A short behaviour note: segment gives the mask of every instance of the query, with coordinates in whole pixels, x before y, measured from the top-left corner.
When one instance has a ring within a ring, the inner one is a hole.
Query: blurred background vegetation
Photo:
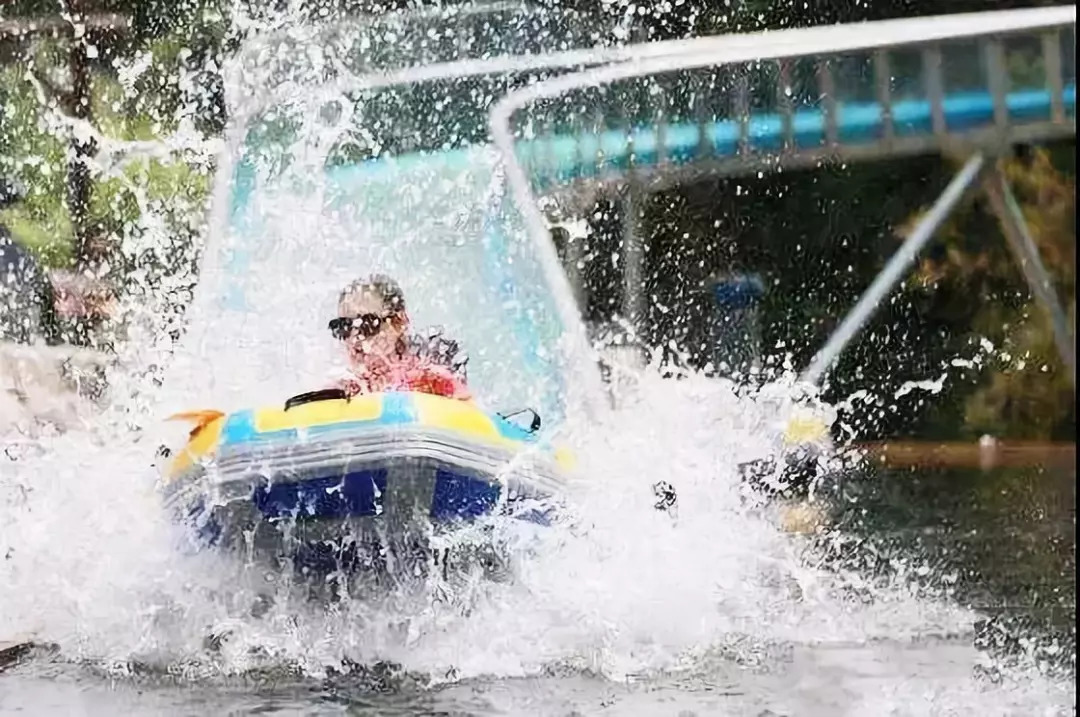
[[[117,281],[167,275],[188,266],[203,223],[213,161],[184,139],[220,137],[227,121],[220,69],[246,31],[240,15],[268,17],[288,7],[317,19],[331,9],[373,13],[406,3],[342,2],[257,3],[209,0],[14,0],[0,9],[4,30],[0,43],[0,179],[18,194],[0,213],[0,223],[51,267],[76,267],[93,251],[104,254],[107,271]],[[679,187],[649,196],[644,216],[650,293],[655,296],[649,339],[657,345],[673,342],[700,361],[708,277],[721,270],[743,269],[761,274],[769,288],[764,308],[765,347],[803,367],[897,245],[904,231],[929,205],[957,168],[947,158],[924,157],[755,178],[717,179]],[[833,377],[830,397],[836,401],[868,387],[875,395],[861,418],[866,436],[998,437],[1071,440],[1075,431],[1075,393],[1057,358],[1048,321],[1029,295],[988,208],[974,198],[950,221],[904,286],[844,356]],[[793,3],[753,0],[734,5],[692,0],[641,14],[624,4],[575,1],[575,8],[632,25],[635,36],[659,39],[711,32],[739,31],[1045,4],[973,0],[942,5],[931,1]],[[1005,164],[1037,242],[1075,321],[1075,142],[1026,149]],[[619,279],[599,260],[588,272],[594,312],[605,313]],[[31,19],[122,19],[81,35],[62,22],[56,32],[23,33]],[[610,253],[611,227],[594,221],[593,256]],[[937,379],[949,375],[937,395],[916,390],[897,396],[905,382]],[[71,170],[81,152],[90,161],[80,194]],[[88,103],[80,106],[75,99],[79,78],[84,76]],[[168,239],[149,246],[143,237],[154,230]],[[674,315],[654,308],[662,305],[680,307]]]

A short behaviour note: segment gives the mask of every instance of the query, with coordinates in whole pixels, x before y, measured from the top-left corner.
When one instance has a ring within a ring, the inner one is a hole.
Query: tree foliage
[[[968,434],[990,433],[1022,438],[1072,438],[1075,424],[1075,394],[1067,369],[1061,364],[1047,312],[1030,295],[1023,277],[988,208],[976,201],[942,228],[938,252],[924,257],[908,288],[924,305],[923,310],[965,327],[1001,349],[991,360],[992,369],[963,402],[963,424]],[[1022,156],[1001,162],[1003,172],[1014,192],[1045,266],[1053,277],[1056,293],[1063,298],[1071,326],[1075,325],[1075,179],[1056,166],[1050,149],[1036,148]]]

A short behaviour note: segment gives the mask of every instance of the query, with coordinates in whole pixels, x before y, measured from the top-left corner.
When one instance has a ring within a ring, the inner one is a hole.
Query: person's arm
[[[338,388],[344,391],[347,398],[351,398],[355,396],[366,392],[366,385],[355,377],[351,375],[347,375],[338,379],[332,384],[331,388]]]

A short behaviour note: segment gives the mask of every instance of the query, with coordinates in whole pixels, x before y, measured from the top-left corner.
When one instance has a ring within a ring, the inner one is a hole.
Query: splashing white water
[[[902,655],[905,643],[968,632],[974,615],[964,609],[916,596],[903,586],[866,586],[858,577],[808,566],[799,543],[745,503],[736,479],[735,461],[771,450],[754,429],[774,418],[721,383],[692,378],[676,382],[643,376],[630,404],[577,434],[582,477],[569,494],[570,513],[515,557],[513,582],[458,584],[455,592],[397,595],[375,602],[347,601],[328,608],[313,604],[232,559],[184,555],[175,529],[161,511],[147,465],[147,449],[126,435],[70,435],[25,475],[23,498],[5,507],[3,631],[33,632],[37,640],[58,643],[64,655],[120,670],[135,662],[199,678],[282,665],[297,666],[313,677],[343,664],[391,660],[436,680],[547,675],[553,668],[581,670],[613,679],[706,670],[721,656],[742,665],[770,659],[770,645],[835,646],[849,650],[813,658],[834,661],[846,680],[875,673],[873,693],[860,698],[867,709],[921,714],[946,704],[960,714],[1053,705],[1068,699],[1070,687],[1033,675],[989,695],[970,670],[985,662],[968,647],[927,648],[920,660],[942,660],[909,690],[891,681],[922,664]],[[660,477],[673,483],[680,494],[676,516],[655,510],[649,485]],[[257,592],[273,592],[278,602],[259,619],[249,613]],[[501,539],[518,539],[510,526],[501,526]],[[864,588],[857,599],[849,588]]]
[[[797,538],[782,533],[739,488],[736,465],[771,454],[784,400],[794,398],[790,384],[777,383],[751,395],[737,395],[728,384],[692,376],[673,382],[648,373],[636,380],[637,394],[619,408],[586,424],[567,424],[580,461],[580,479],[569,488],[565,520],[535,538],[514,558],[514,580],[507,584],[473,583],[442,599],[393,595],[380,602],[348,601],[330,608],[313,605],[240,562],[212,554],[187,555],[181,533],[162,509],[151,465],[162,409],[216,398],[213,381],[199,383],[200,365],[181,366],[163,389],[152,389],[160,339],[157,334],[135,339],[110,379],[117,404],[91,431],[70,433],[47,443],[44,455],[1,464],[4,501],[0,518],[0,636],[22,636],[57,644],[67,657],[119,667],[138,661],[196,676],[236,673],[268,665],[296,664],[316,676],[346,659],[360,663],[388,659],[436,677],[540,675],[555,665],[593,671],[611,678],[699,667],[724,645],[795,643],[903,642],[931,635],[967,632],[974,615],[952,605],[915,596],[903,587],[865,586],[859,577],[808,566]],[[252,375],[249,355],[228,348],[245,340],[245,327],[265,337],[315,321],[320,311],[313,291],[302,303],[292,297],[312,275],[292,276],[283,257],[298,258],[313,236],[326,238],[344,229],[319,193],[265,210],[277,224],[270,234],[292,253],[268,255],[264,270],[254,269],[250,280],[266,289],[264,302],[301,305],[295,316],[271,311],[246,315],[229,331],[210,313],[191,335],[220,339],[213,357],[187,352],[212,364],[222,388],[234,388],[240,397],[293,391],[299,374]],[[1001,695],[976,698],[979,688],[964,674],[942,685],[926,683],[923,693],[986,714]],[[315,364],[326,346],[277,345],[268,340],[260,350],[267,365]],[[654,510],[651,485],[660,479],[674,484],[680,496],[676,515]],[[880,713],[906,703],[898,685],[888,684],[892,694],[864,697],[866,712]],[[423,267],[408,277],[418,291],[435,295],[446,274]],[[276,602],[263,617],[252,617],[250,607],[260,592],[273,592]],[[1032,680],[1032,691],[1043,690],[1053,705],[1068,688]],[[380,225],[409,224],[409,210],[377,220]],[[420,217],[420,226],[447,224],[435,210]],[[508,526],[495,526],[503,540],[525,539]],[[472,200],[473,185],[457,177],[460,195]],[[870,590],[873,600],[849,598],[851,587]],[[324,276],[326,291],[350,272]],[[431,197],[420,195],[406,205],[415,211]],[[247,386],[224,385],[244,376]],[[512,394],[513,384],[491,389]],[[310,161],[322,164],[325,147]],[[442,206],[446,217],[462,208]],[[453,304],[432,309],[452,314]],[[961,659],[977,664],[972,650]]]

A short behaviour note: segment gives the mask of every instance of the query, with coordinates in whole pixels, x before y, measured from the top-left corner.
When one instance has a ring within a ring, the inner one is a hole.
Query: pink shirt
[[[391,391],[413,391],[466,400],[470,399],[471,395],[465,383],[449,367],[409,354],[393,362],[377,368],[362,367],[350,370],[338,384],[350,397],[361,394]]]

